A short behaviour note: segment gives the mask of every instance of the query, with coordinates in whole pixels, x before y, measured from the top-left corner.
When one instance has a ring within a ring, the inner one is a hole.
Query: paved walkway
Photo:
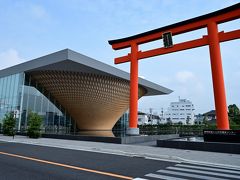
[[[53,139],[47,138],[31,139],[27,137],[23,136],[15,136],[14,140],[12,137],[0,135],[0,141],[14,142],[19,143],[38,145],[70,149],[88,151],[104,153],[110,154],[114,154],[128,156],[133,156],[142,157],[150,159],[155,159],[171,161],[182,162],[188,162],[200,164],[212,164],[221,166],[223,165],[229,167],[235,167],[240,168],[240,155],[234,154],[223,153],[209,152],[200,151],[184,150],[177,149],[156,147],[146,146],[118,144],[95,142],[79,141],[71,140]]]

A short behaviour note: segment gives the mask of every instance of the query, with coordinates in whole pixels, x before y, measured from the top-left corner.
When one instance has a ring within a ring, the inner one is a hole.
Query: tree
[[[240,111],[236,104],[231,104],[233,105],[229,105],[228,108],[228,113],[230,121],[232,124],[240,124]]]
[[[28,117],[28,122],[27,135],[31,138],[38,138],[40,137],[40,133],[42,121],[42,117],[37,114],[38,113],[29,112]]]
[[[14,116],[14,113],[10,112],[12,113],[6,113],[4,118],[3,121],[3,134],[9,136],[14,136],[15,134],[15,130],[16,120]]]

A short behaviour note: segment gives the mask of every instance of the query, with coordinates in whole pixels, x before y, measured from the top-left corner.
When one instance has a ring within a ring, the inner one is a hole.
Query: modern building
[[[164,124],[165,121],[158,115],[156,114],[151,113],[153,112],[148,113],[138,112],[138,125],[153,125]]]
[[[148,125],[149,123],[149,118],[147,113],[139,112],[138,113],[138,125]]]
[[[44,118],[43,127],[43,131],[50,133],[69,133],[87,130],[111,130],[118,120],[129,108],[129,73],[125,72],[81,54],[68,49],[60,51],[11,67],[0,71],[0,121],[7,112],[14,112],[17,120],[17,128],[20,132],[26,130],[29,111],[36,112]],[[168,94],[173,91],[144,79],[139,78],[139,92],[138,97]],[[0,61],[6,61],[4,58]]]
[[[180,97],[178,102],[172,102],[171,101],[170,106],[165,114],[165,117],[167,122],[171,121],[171,123],[178,124],[178,123],[185,124],[193,124],[194,122],[194,106],[192,102],[186,99],[180,99]]]
[[[201,114],[199,114],[195,115],[194,125],[195,124],[203,124],[204,120],[205,117]]]
[[[195,115],[195,124],[201,124],[205,123],[212,124],[216,124],[216,112],[215,110],[211,110],[211,111],[201,114]]]
[[[211,111],[204,113],[203,114],[203,115],[207,122],[212,124],[216,124],[216,111],[215,110],[211,110]]]

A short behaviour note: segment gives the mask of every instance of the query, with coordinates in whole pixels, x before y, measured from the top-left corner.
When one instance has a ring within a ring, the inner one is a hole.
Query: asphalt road
[[[142,158],[121,156],[115,155],[75,150],[71,150],[51,147],[47,147],[5,142],[0,142],[0,179],[13,180],[21,180],[32,179],[36,180],[41,179],[55,179],[59,180],[64,179],[64,180],[79,179],[89,180],[114,179],[130,179],[143,176],[149,172],[153,172],[158,170],[176,164],[172,162],[150,160]],[[107,173],[102,175],[101,172]],[[58,163],[60,164],[53,164]]]
[[[145,159],[145,158],[123,156],[100,153],[81,151],[34,145],[21,144],[9,142],[0,142],[0,180],[53,180],[73,180],[77,179],[88,180],[116,179],[155,180],[160,179],[175,180],[198,179],[213,180],[240,179],[240,167],[235,167],[219,166],[211,164],[207,164],[175,162]]]

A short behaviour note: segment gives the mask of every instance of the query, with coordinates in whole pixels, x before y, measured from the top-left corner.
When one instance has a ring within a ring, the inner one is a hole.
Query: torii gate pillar
[[[213,22],[209,22],[207,28],[208,32],[209,46],[211,62],[212,77],[214,94],[215,101],[215,105],[217,121],[217,129],[222,130],[229,130],[229,123],[227,110],[225,90],[223,73],[221,55],[219,39],[218,32],[218,28],[216,23],[212,21]]]
[[[137,128],[138,120],[138,59],[137,55],[138,51],[138,46],[136,43],[132,43],[131,46],[131,51],[130,70],[130,110],[129,128],[127,130],[127,134],[130,135],[139,135],[139,128]]]

